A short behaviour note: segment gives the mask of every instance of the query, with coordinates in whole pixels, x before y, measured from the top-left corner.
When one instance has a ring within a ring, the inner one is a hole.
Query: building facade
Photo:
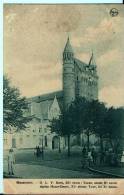
[[[50,120],[57,117],[61,114],[62,110],[67,108],[74,99],[79,96],[84,97],[88,100],[98,99],[98,81],[97,68],[94,59],[93,52],[88,64],[83,62],[76,58],[75,59],[74,53],[68,37],[63,53],[63,89],[60,91],[56,91],[52,93],[37,96],[28,98],[29,107],[28,114],[35,116],[30,123],[25,131],[20,131],[20,133],[11,133],[13,134],[5,133],[4,136],[4,148],[7,149],[12,147],[17,148],[33,148],[37,146],[43,146],[47,148],[53,149],[57,149],[60,144],[62,148],[66,147],[66,138],[57,136],[55,133],[51,133],[50,129],[48,126]],[[77,144],[76,137],[72,136],[71,145]],[[81,140],[85,139],[85,135],[81,135]]]

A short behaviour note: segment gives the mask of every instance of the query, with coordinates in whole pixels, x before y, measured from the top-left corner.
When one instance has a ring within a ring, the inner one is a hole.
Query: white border
[[[59,4],[62,4],[67,3],[65,4],[72,3],[70,4],[75,3],[75,4],[88,3],[121,3],[124,1],[120,0],[3,0],[5,4],[6,3],[30,3],[35,4],[39,3],[46,4],[50,3],[51,4],[57,4],[55,3]]]
[[[0,4],[0,25],[1,23],[0,28],[0,193],[4,192],[3,191],[3,0]]]

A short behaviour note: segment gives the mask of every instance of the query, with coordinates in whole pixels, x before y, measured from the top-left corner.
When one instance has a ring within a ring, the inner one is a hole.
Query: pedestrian
[[[87,150],[85,146],[84,146],[82,150],[82,168],[85,168],[86,167],[87,157]]]
[[[44,158],[44,150],[43,145],[40,150],[40,153],[43,160]]]
[[[121,157],[121,165],[124,166],[124,150]]]
[[[103,149],[100,153],[100,164],[103,165],[104,165],[105,161],[105,156],[106,154],[104,150]]]
[[[92,148],[91,154],[92,156],[93,164],[96,165],[97,159],[97,153],[95,149],[96,148]]]
[[[85,156],[86,156],[87,152],[87,150],[85,146],[84,146],[82,150],[82,155]]]
[[[15,161],[15,157],[13,149],[11,149],[9,150],[8,159],[8,171],[9,175],[14,175],[14,167]]]
[[[40,147],[38,145],[37,150],[37,157],[41,156],[40,155]]]
[[[37,155],[37,146],[36,146],[34,151],[34,155],[38,156]]]
[[[88,164],[89,166],[92,165],[93,159],[91,154],[91,150],[89,150],[88,153]]]

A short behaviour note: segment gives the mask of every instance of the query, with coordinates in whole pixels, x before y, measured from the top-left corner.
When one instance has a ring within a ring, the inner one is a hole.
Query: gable
[[[50,108],[49,106],[48,117],[49,119],[58,118],[58,117],[61,113],[61,112],[58,101],[57,100],[56,95],[51,106]]]

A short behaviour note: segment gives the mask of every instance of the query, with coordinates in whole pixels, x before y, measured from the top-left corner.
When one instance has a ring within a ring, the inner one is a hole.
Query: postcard
[[[110,195],[119,194],[124,194],[124,90],[124,28],[124,6],[121,4],[22,4],[6,3],[4,7],[4,64],[3,87],[3,139],[4,143],[3,150],[3,162],[4,190],[5,194],[95,194]]]

